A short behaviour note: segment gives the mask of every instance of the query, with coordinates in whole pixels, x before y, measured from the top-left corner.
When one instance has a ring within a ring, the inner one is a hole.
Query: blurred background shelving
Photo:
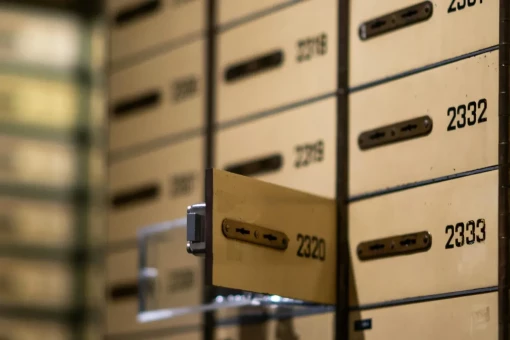
[[[106,126],[104,74],[105,70],[106,34],[99,1],[0,1],[0,334],[11,340],[39,339],[102,339],[102,334],[104,231],[105,137]]]

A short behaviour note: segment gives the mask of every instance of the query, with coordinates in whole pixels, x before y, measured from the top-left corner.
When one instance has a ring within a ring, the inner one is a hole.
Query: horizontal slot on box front
[[[138,296],[139,290],[139,286],[137,282],[133,281],[134,282],[129,282],[118,284],[112,286],[108,294],[108,298],[113,301],[135,298],[135,300]]]
[[[282,50],[278,50],[261,56],[258,56],[249,60],[238,63],[228,67],[225,73],[225,78],[226,82],[231,82],[254,75],[261,72],[270,70],[274,68],[278,67],[282,65],[284,60],[284,55]]]
[[[141,3],[137,5],[126,8],[119,11],[115,17],[115,22],[117,26],[124,25],[141,17],[146,16],[154,12],[158,11],[161,7],[161,0],[150,0]],[[117,1],[119,0],[112,0]]]
[[[381,239],[363,242],[358,245],[357,249],[357,253],[360,260],[368,260],[382,258],[392,256],[409,254],[412,253],[428,251],[432,244],[432,238],[429,232],[426,231],[413,234],[400,235]]]
[[[260,158],[245,162],[227,166],[225,170],[229,172],[245,176],[255,176],[268,173],[275,172],[281,169],[283,163],[283,159],[282,155],[278,154],[274,154],[269,156]]]
[[[361,40],[365,40],[409,26],[429,19],[433,13],[433,6],[430,1],[426,1],[397,11],[368,21],[361,24],[359,30],[359,35]]]
[[[120,101],[114,106],[113,110],[113,116],[120,117],[135,113],[139,110],[149,108],[159,104],[161,99],[161,94],[156,91],[151,91],[126,100]]]
[[[112,207],[116,208],[120,208],[129,205],[133,204],[137,204],[157,199],[160,193],[160,188],[157,184],[148,185],[134,189],[120,193],[114,195],[111,201]]]
[[[432,130],[433,125],[432,120],[428,115],[414,119],[400,122],[361,133],[358,139],[358,144],[361,150],[365,150],[380,146],[403,141],[428,135]]]

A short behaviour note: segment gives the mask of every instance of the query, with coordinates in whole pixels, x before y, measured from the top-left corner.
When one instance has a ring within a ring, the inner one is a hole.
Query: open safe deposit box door
[[[188,206],[186,218],[147,227],[139,233],[140,265],[139,277],[141,290],[139,321],[148,322],[225,308],[251,306],[268,306],[277,314],[279,307],[313,310],[333,308],[336,297],[336,201],[247,177],[216,169],[207,169],[206,174],[206,202]],[[206,285],[224,288],[219,290],[215,300],[208,303],[185,304],[193,300],[169,296],[164,286],[183,288],[187,283],[196,287]],[[171,283],[164,274],[164,268],[172,268],[171,262],[178,260],[189,265],[187,275],[179,276],[179,282]],[[190,278],[194,262],[198,266],[205,266],[205,275],[194,275],[195,279]],[[166,239],[172,240],[170,249],[167,245],[164,254],[158,250]],[[181,240],[180,246],[174,246],[177,239]],[[186,261],[182,254],[186,255],[190,261]]]
[[[188,210],[187,223],[188,253],[205,256],[206,273],[205,284],[267,294],[273,294],[314,303],[335,304],[336,292],[336,205],[335,201],[242,176],[223,171],[214,169],[206,171],[206,206],[200,205],[191,206]]]

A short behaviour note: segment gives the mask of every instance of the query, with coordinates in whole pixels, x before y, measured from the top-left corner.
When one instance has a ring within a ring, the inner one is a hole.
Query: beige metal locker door
[[[136,239],[138,230],[149,225],[185,217],[187,206],[201,200],[203,196],[203,164],[204,160],[203,147],[204,142],[202,137],[196,137],[189,140],[156,149],[144,154],[114,163],[109,167],[109,189],[111,204],[108,223],[108,241],[112,243]]]
[[[184,39],[188,39],[202,34],[205,27],[205,18],[206,0],[180,0],[176,1],[160,0],[108,0],[105,5],[111,24],[111,51],[110,58],[114,63],[142,52]]]
[[[113,73],[110,78],[110,93],[111,111],[109,145],[110,151],[117,151],[149,142],[184,134],[196,133],[204,127],[205,83],[204,79],[205,75],[205,41],[201,39],[182,47],[168,51],[124,69]]]
[[[499,43],[498,23],[499,1],[473,1],[441,0],[427,1],[393,0],[385,1],[373,0],[353,1],[350,9],[349,86],[354,87],[393,76],[403,72],[413,70],[479,50],[495,46]]]
[[[330,198],[335,198],[336,156],[336,97],[332,97],[292,109],[242,124],[219,130],[216,134],[216,167],[235,173],[256,178],[268,182]]]
[[[217,122],[222,123],[309,99],[335,92],[337,69],[337,1],[333,0],[306,1],[220,33],[217,38],[217,49],[216,102]]]
[[[351,94],[349,98],[350,111],[349,128],[349,195],[353,196],[446,176],[497,165],[498,161],[498,52],[495,51],[467,59]],[[374,175],[373,169],[379,170]]]
[[[353,281],[351,285],[350,300],[351,306],[364,305],[437,294],[449,293],[496,286],[498,274],[497,254],[498,244],[497,227],[498,205],[497,199],[498,181],[497,170],[441,182],[355,202],[349,205],[349,236]],[[389,237],[398,237],[389,242],[383,240]]]
[[[497,339],[498,331],[498,303],[497,292],[476,295],[390,307],[370,310],[354,311],[350,313],[349,339],[356,340],[372,340],[389,339],[402,340],[406,339],[423,340],[435,339],[440,340],[482,340]]]

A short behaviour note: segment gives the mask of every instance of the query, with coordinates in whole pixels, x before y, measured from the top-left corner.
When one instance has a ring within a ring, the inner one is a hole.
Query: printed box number
[[[180,79],[175,81],[173,85],[173,96],[174,102],[179,102],[187,99],[193,96],[198,92],[198,80],[195,76],[191,76],[186,78]]]
[[[296,59],[297,59],[297,62],[303,62],[307,61],[311,59],[315,56],[321,56],[327,54],[328,49],[327,44],[327,36],[326,32],[316,36],[307,37],[297,41],[297,47],[298,51]]]
[[[190,194],[194,188],[195,176],[192,172],[187,174],[182,174],[173,176],[172,181],[171,197],[177,197],[184,196]]]
[[[471,245],[475,243],[475,242],[480,243],[484,242],[486,238],[486,232],[485,228],[486,226],[485,219],[478,219],[477,221],[471,220],[466,223],[462,222],[457,223],[455,226],[451,225],[447,225],[445,229],[445,233],[450,235],[445,245],[445,249],[450,249],[462,247],[467,244],[467,245]]]
[[[487,118],[484,116],[487,108],[487,100],[483,98],[477,101],[479,102],[472,101],[467,104],[467,106],[463,104],[456,107],[451,107],[447,109],[447,114],[451,119],[449,124],[446,131],[453,131],[457,129],[461,129],[467,126],[472,126],[478,123],[479,124],[487,122]],[[470,116],[466,117],[467,113]],[[478,119],[477,118],[478,112],[479,114]],[[481,111],[477,112],[477,109]]]
[[[168,273],[168,278],[167,293],[175,293],[181,291],[185,291],[189,289],[193,286],[194,280],[194,273],[192,269],[187,268],[185,269],[181,269],[173,270]]]
[[[321,162],[324,160],[324,143],[322,139],[314,143],[306,143],[300,144],[295,147],[296,154],[295,167],[298,168],[306,167],[312,163]]]
[[[458,10],[462,10],[466,8],[467,7],[472,7],[478,3],[482,4],[484,0],[451,0],[451,1],[450,5],[448,9],[448,13],[456,12]]]
[[[297,240],[299,243],[299,247],[297,251],[297,256],[300,257],[315,259],[322,261],[324,261],[326,256],[326,244],[324,239],[319,237],[315,236],[304,235],[299,233],[297,236]]]

